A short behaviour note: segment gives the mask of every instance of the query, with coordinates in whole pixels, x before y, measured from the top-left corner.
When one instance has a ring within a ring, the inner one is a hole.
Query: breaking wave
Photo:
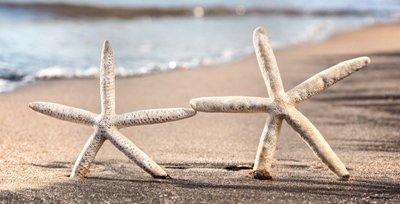
[[[97,78],[99,75],[99,67],[94,66],[80,69],[75,69],[70,67],[60,66],[54,66],[38,69],[38,71],[31,73],[22,73],[9,64],[0,64],[0,93],[9,92],[18,87],[30,84],[36,81],[66,79],[74,79]],[[214,58],[194,59],[189,62],[181,62],[171,61],[165,64],[148,64],[148,65],[132,69],[121,66],[115,68],[115,75],[118,77],[137,77],[171,71],[185,69],[192,69],[201,66],[207,66],[230,61],[234,55],[231,51],[227,50],[220,55],[223,57],[212,59]],[[242,59],[238,55],[235,60]],[[243,53],[242,57],[245,56]]]

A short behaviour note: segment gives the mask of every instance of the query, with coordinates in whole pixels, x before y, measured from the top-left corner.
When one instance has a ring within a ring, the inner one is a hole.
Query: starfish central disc
[[[274,113],[277,115],[287,115],[289,114],[291,109],[295,108],[296,107],[292,104],[288,104],[287,101],[280,99],[275,99],[273,103],[273,107],[275,107]]]

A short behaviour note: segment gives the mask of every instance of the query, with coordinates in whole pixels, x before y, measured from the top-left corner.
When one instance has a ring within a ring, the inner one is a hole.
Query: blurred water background
[[[397,22],[400,16],[400,1],[392,0],[341,0],[333,1],[299,0],[270,1],[260,0],[221,0],[217,1],[205,0],[200,1],[178,0],[173,1],[153,0],[142,1],[136,0],[117,0],[111,1],[89,0],[16,0],[12,1],[0,1],[0,92],[12,91],[17,87],[33,83],[38,80],[84,77],[97,77],[103,40],[108,39],[113,44],[118,76],[130,76],[155,73],[180,68],[190,68],[239,60],[253,53],[252,42],[252,32],[258,25],[268,29],[274,49],[280,49],[301,43],[322,41],[336,32],[351,30],[378,23]]]

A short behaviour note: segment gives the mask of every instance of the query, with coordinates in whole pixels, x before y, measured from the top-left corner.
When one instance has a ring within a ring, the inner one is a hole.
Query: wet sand
[[[285,89],[288,90],[314,74],[343,60],[365,55],[372,59],[370,66],[352,75],[323,92],[298,106],[299,110],[310,119],[320,131],[349,170],[351,176],[349,181],[341,181],[323,165],[294,131],[284,122],[272,172],[273,180],[262,181],[246,178],[254,159],[258,143],[266,118],[266,114],[249,114],[199,113],[194,117],[180,121],[155,125],[126,128],[121,131],[164,168],[174,178],[170,180],[154,179],[135,165],[107,141],[100,151],[87,179],[71,179],[67,177],[81,149],[92,132],[92,128],[58,120],[31,111],[26,104],[33,101],[48,101],[86,109],[98,113],[100,109],[98,79],[83,79],[48,81],[21,88],[14,92],[0,95],[0,169],[0,200],[4,202],[99,202],[128,203],[171,202],[193,203],[228,202],[264,203],[270,201],[277,203],[300,202],[326,203],[375,201],[379,203],[400,203],[400,87],[400,40],[400,24],[375,26],[364,29],[336,35],[326,42],[299,46],[276,52]],[[254,55],[242,61],[192,70],[181,70],[149,76],[116,79],[117,113],[153,108],[174,107],[189,107],[189,100],[194,97],[241,95],[266,97],[267,92]],[[118,56],[118,49],[113,53]]]

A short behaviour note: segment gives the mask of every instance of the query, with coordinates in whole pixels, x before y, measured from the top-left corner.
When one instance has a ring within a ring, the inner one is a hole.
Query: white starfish
[[[285,119],[292,128],[296,130],[302,138],[322,161],[335,173],[340,177],[344,179],[349,179],[349,174],[344,165],[336,155],[321,134],[307,118],[295,108],[295,105],[326,89],[335,83],[342,79],[366,66],[371,60],[367,57],[362,57],[342,62],[317,74],[285,93],[276,60],[270,45],[266,31],[259,27],[253,32],[253,41],[260,69],[268,90],[269,98],[237,96],[225,97],[213,97],[192,99],[190,103],[194,110],[206,112],[223,112],[240,113],[267,112],[268,115],[265,127],[261,136],[253,170],[250,175],[257,179],[270,179],[271,166],[283,118]]]
[[[88,174],[90,166],[103,143],[108,140],[129,158],[151,175],[156,178],[170,178],[168,174],[148,156],[143,152],[133,143],[120,133],[119,129],[125,127],[160,123],[178,120],[194,116],[195,112],[192,108],[180,108],[145,110],[115,115],[115,79],[113,53],[110,42],[105,41],[103,47],[101,59],[100,93],[101,95],[101,114],[97,114],[84,110],[53,103],[39,102],[30,103],[29,107],[34,110],[52,117],[59,119],[86,125],[93,126],[95,130],[86,143],[75,164],[70,177],[84,177]]]

